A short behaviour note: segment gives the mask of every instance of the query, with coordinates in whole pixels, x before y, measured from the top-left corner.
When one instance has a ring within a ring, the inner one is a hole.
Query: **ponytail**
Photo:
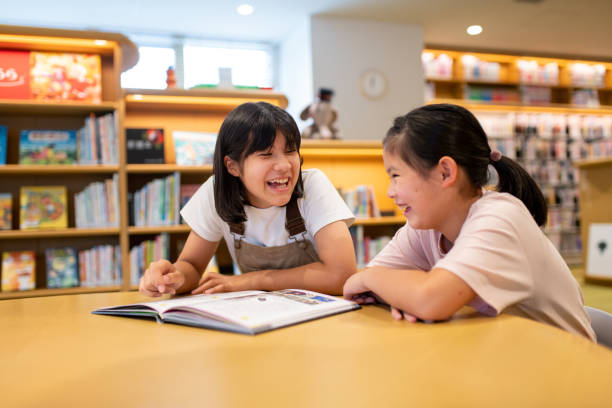
[[[506,157],[501,157],[498,161],[491,160],[490,164],[494,167],[498,174],[498,183],[496,187],[497,191],[502,192],[506,192],[520,199],[528,209],[539,226],[544,226],[547,220],[547,216],[548,210],[546,201],[539,187],[535,181],[520,164],[513,160]]]

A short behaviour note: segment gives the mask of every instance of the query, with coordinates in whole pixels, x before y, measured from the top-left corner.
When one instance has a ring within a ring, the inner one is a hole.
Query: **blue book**
[[[19,153],[19,164],[73,164],[77,163],[77,153],[76,130],[22,130],[20,134]]]
[[[0,165],[2,165],[6,164],[7,156],[7,127],[3,125],[0,125]]]
[[[47,276],[47,288],[59,288],[74,287],[79,285],[79,277],[76,251],[72,248],[66,247],[68,248],[61,248],[47,249],[45,252]]]

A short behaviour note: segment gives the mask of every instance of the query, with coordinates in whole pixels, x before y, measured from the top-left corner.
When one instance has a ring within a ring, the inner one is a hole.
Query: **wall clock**
[[[380,99],[386,94],[388,86],[388,82],[386,77],[380,70],[374,69],[369,69],[363,73],[360,78],[360,89],[362,94],[366,97],[370,99]]]

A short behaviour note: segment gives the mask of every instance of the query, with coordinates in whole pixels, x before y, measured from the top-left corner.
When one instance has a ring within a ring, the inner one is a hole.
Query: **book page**
[[[317,316],[322,316],[337,311],[350,310],[356,306],[353,302],[314,292],[303,290],[288,289],[274,292],[263,292],[256,294],[244,295],[214,302],[194,302],[186,307],[178,307],[167,311],[168,316],[175,312],[187,311],[222,320],[251,328],[255,328],[259,326],[269,326],[276,327],[294,322],[302,321]]]

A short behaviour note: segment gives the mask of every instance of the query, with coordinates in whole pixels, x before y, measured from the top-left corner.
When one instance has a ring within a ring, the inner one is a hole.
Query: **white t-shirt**
[[[482,313],[493,316],[502,313],[518,315],[549,324],[594,340],[595,336],[584,308],[581,290],[562,257],[552,243],[537,225],[528,210],[520,200],[507,193],[488,191],[472,205],[453,247],[446,253],[441,249],[441,233],[431,230],[416,230],[407,225],[401,228],[389,244],[367,266],[379,265],[393,268],[427,270],[443,268],[457,275],[475,291],[478,296],[469,304]]]
[[[316,247],[314,236],[322,228],[330,223],[342,220],[349,226],[354,222],[354,216],[335,188],[323,172],[317,169],[302,170],[302,176],[304,188],[304,196],[297,201],[301,216],[304,220],[306,231],[305,238],[311,242]],[[222,237],[226,240],[232,259],[236,261],[232,235],[228,224],[220,218],[215,208],[213,177],[210,177],[197,191],[181,210],[181,214],[187,223],[195,233],[206,240],[214,242],[219,241]],[[245,209],[246,216],[244,241],[266,247],[285,245],[292,241],[285,227],[286,211],[284,207],[271,207],[263,209],[247,205]]]

